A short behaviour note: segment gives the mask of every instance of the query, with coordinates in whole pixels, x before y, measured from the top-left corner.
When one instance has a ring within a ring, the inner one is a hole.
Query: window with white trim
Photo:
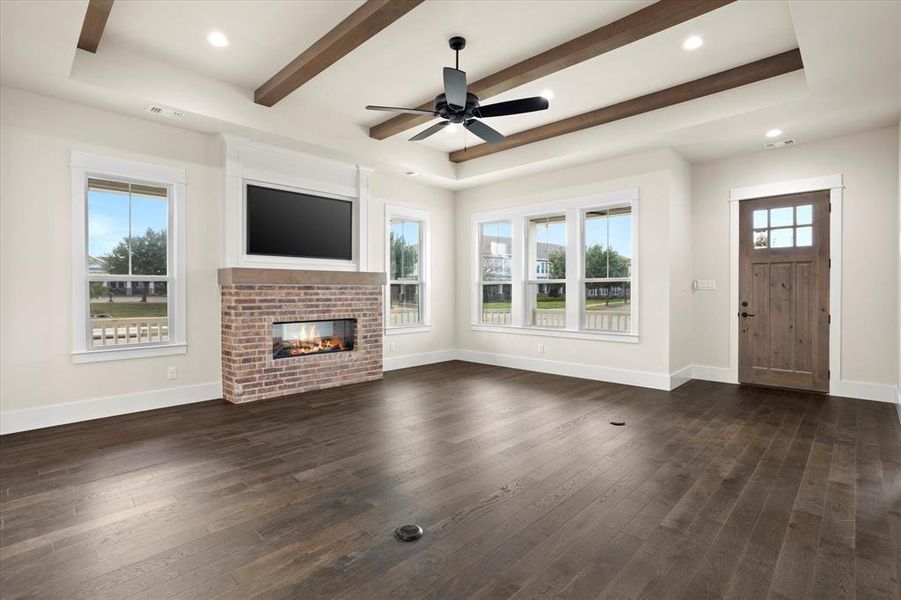
[[[497,325],[508,325],[514,332],[525,333],[531,330],[548,336],[588,338],[630,342],[638,341],[637,288],[638,190],[633,188],[578,198],[504,209],[474,215],[474,240],[476,247],[472,327],[486,331]],[[498,263],[504,265],[503,275],[496,275]],[[511,242],[500,254],[501,240]],[[501,318],[492,313],[501,308],[504,312]],[[499,299],[488,294],[497,291]]]
[[[631,317],[632,210],[629,206],[584,211],[583,216],[583,227],[584,301],[583,324],[585,329],[616,332],[628,332],[632,330]]]
[[[77,363],[184,352],[184,327],[183,251],[176,250],[183,241],[178,228],[183,227],[179,198],[184,194],[183,171],[73,151],[73,281],[75,288],[73,298],[73,354]]]
[[[528,324],[541,327],[566,327],[566,298],[567,278],[566,274],[567,234],[566,216],[562,214],[528,219],[529,282],[527,298],[529,303]]]
[[[478,266],[479,272],[478,284],[480,303],[480,311],[479,322],[494,325],[511,325],[512,319],[512,226],[509,221],[496,221],[479,224],[479,235],[478,250],[479,262]]]
[[[426,278],[428,260],[427,249],[428,221],[426,212],[400,207],[389,207],[387,217],[386,256],[388,287],[386,303],[386,328],[420,328],[428,325],[427,283]]]

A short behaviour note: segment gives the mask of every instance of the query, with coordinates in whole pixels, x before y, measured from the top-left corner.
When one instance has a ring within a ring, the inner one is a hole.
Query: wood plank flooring
[[[0,439],[0,593],[3,599],[316,598],[412,598],[445,599],[605,598],[894,599],[901,597],[901,432],[893,405],[800,393],[693,381],[671,393],[472,364],[453,362],[389,373],[380,381],[240,406],[215,401],[13,435]],[[426,533],[418,542],[400,543],[391,537],[394,526],[421,523]]]

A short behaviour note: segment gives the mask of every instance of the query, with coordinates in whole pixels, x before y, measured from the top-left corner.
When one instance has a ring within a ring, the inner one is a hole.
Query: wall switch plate
[[[544,353],[544,345],[543,343],[539,343],[537,347],[537,353],[542,354]]]
[[[395,352],[396,350],[396,343],[392,341],[392,342],[389,343],[389,351],[391,352]]]
[[[713,290],[717,289],[715,280],[693,280],[693,290]]]
[[[177,379],[177,369],[175,366],[171,366],[167,368],[167,379],[173,380],[172,379]]]

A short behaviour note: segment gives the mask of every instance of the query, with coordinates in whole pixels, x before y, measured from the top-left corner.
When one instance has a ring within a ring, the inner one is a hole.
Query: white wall
[[[729,188],[841,173],[844,179],[842,318],[841,380],[896,386],[899,374],[898,335],[899,322],[898,285],[898,129],[888,128],[776,150],[720,159],[693,165],[693,259],[694,279],[716,279],[717,290],[695,292],[693,306],[694,332],[692,350],[696,365],[726,368],[729,364],[729,326],[736,307],[729,307]]]
[[[221,221],[221,159],[219,145],[214,137],[5,88],[0,93],[0,282],[0,408],[3,412],[89,399],[132,394],[175,387],[212,384],[213,397],[220,378],[218,295],[216,272],[220,259]],[[70,151],[75,149],[185,168],[187,177],[187,329],[188,351],[185,355],[77,365],[71,363],[71,236]],[[167,366],[177,366],[178,379],[166,379]]]
[[[455,281],[454,258],[454,215],[453,192],[419,183],[414,179],[375,173],[372,177],[370,187],[371,196],[370,215],[373,225],[370,231],[370,264],[373,271],[385,271],[386,204],[423,210],[429,214],[430,267],[427,293],[431,317],[431,330],[422,332],[385,335],[385,369],[406,367],[427,362],[448,360],[454,347],[454,289]]]
[[[218,269],[223,263],[223,149],[219,137],[0,87],[0,418],[3,432],[18,429],[22,425],[72,421],[157,406],[219,397],[220,351]],[[71,362],[71,236],[70,151],[76,149],[187,169],[187,330],[188,352],[184,355],[76,365]],[[371,270],[384,270],[385,202],[430,211],[432,231],[432,331],[392,337],[401,365],[408,355],[445,351],[454,347],[453,312],[453,193],[375,172],[371,178],[370,240]],[[177,366],[177,380],[166,379],[168,366]]]
[[[690,367],[693,362],[691,343],[693,329],[691,283],[692,277],[692,215],[691,211],[692,201],[691,165],[679,156],[675,156],[672,169],[673,183],[670,210],[670,292],[669,301],[670,323],[670,373],[676,373]]]
[[[881,386],[901,385],[901,325],[901,262],[898,127],[692,165],[666,149],[528,176],[452,194],[405,178],[374,173],[371,180],[370,256],[372,270],[384,270],[385,203],[429,211],[431,226],[431,331],[386,337],[388,369],[452,357],[456,348],[464,358],[557,372],[664,387],[672,373],[690,365],[729,366],[729,188],[840,172],[845,180],[842,378]],[[4,88],[0,90],[0,412],[5,430],[11,416],[52,407],[68,420],[97,416],[85,401],[106,398],[102,410],[112,413],[150,407],[159,397],[178,402],[216,397],[219,380],[219,316],[216,271],[222,262],[222,149],[218,137]],[[188,351],[187,355],[76,365],[70,361],[71,300],[69,155],[72,148],[185,168],[187,173]],[[640,342],[636,344],[475,331],[471,327],[470,217],[476,212],[636,187],[640,189]],[[717,280],[717,291],[688,292],[691,278]],[[166,380],[167,366],[177,366],[178,379]]]
[[[674,169],[687,169],[678,156],[666,149],[539,174],[458,192],[456,202],[457,333],[456,341],[463,358],[658,387],[668,386],[670,370],[670,316],[669,312],[671,251],[670,242],[671,206],[675,192]],[[639,251],[639,344],[619,342],[549,337],[540,333],[510,333],[474,331],[471,326],[473,319],[470,300],[473,286],[471,225],[473,213],[506,207],[519,206],[637,187],[640,195]],[[543,354],[538,351],[538,344],[544,345]]]

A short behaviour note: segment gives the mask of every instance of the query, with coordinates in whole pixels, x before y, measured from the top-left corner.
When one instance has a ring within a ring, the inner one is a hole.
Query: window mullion
[[[527,308],[524,301],[526,294],[525,272],[528,267],[526,252],[525,227],[526,219],[512,219],[511,226],[511,287],[511,325],[520,327],[528,322],[526,315]]]
[[[582,239],[581,210],[573,208],[566,211],[566,329],[576,329],[581,328],[581,316],[584,304],[581,281],[584,268],[582,254]]]

